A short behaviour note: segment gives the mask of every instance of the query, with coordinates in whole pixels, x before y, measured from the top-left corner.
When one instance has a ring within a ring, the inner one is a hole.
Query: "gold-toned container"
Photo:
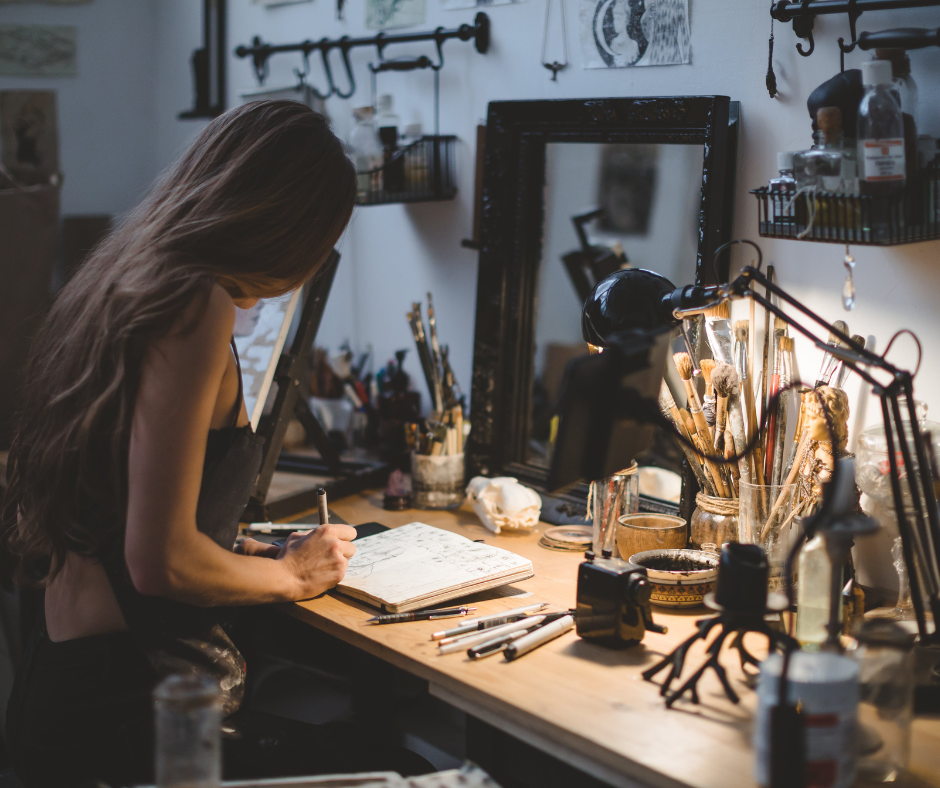
[[[683,518],[667,515],[651,513],[641,513],[619,517],[616,536],[620,556],[631,556],[637,553],[653,550],[670,549],[681,549],[687,546],[688,536],[687,521]]]
[[[739,504],[737,500],[710,496],[700,492],[696,497],[697,506],[692,515],[690,523],[690,544],[692,549],[718,553],[724,543],[738,542],[738,526]]]

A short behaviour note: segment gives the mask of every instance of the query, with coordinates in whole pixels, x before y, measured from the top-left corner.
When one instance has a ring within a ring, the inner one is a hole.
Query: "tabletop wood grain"
[[[757,703],[752,681],[741,671],[735,652],[724,653],[722,661],[742,702],[736,705],[727,700],[716,678],[709,672],[699,685],[700,704],[682,700],[667,711],[656,684],[642,680],[642,671],[692,633],[695,621],[709,614],[705,608],[673,613],[654,606],[654,620],[669,627],[668,635],[647,634],[641,645],[620,651],[589,644],[572,632],[511,663],[498,656],[475,662],[462,653],[439,656],[429,635],[458,619],[377,626],[364,623],[376,610],[335,593],[285,607],[287,613],[430,682],[430,692],[475,716],[614,785],[705,788],[753,787],[752,721]],[[575,605],[577,565],[583,560],[581,554],[550,551],[537,545],[544,522],[534,532],[491,534],[468,508],[447,512],[418,511],[388,512],[381,508],[381,492],[372,491],[331,502],[331,509],[352,524],[375,521],[394,527],[419,520],[517,553],[532,560],[536,576],[515,586],[527,596],[477,600],[478,614],[508,609],[543,600],[559,611]],[[906,783],[915,786],[940,786],[940,719],[915,720],[912,765]],[[701,663],[704,647],[698,646],[690,652],[685,672]],[[758,657],[767,652],[761,638],[748,635],[748,646]]]

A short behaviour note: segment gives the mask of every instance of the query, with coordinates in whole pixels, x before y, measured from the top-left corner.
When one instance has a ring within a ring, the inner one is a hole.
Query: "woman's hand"
[[[281,547],[274,544],[268,544],[252,538],[245,538],[235,546],[234,551],[236,553],[244,555],[265,557],[275,559],[280,555]]]
[[[345,575],[349,559],[356,553],[356,547],[351,543],[357,534],[356,529],[348,525],[338,524],[327,524],[308,532],[290,534],[276,558],[284,562],[299,586],[297,599],[307,599],[320,595],[340,582]]]

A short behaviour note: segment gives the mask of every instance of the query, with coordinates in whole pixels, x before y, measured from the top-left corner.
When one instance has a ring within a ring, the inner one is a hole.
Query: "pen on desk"
[[[318,503],[319,525],[327,525],[329,522],[329,518],[327,500],[327,494],[325,489],[321,487],[317,492]]]
[[[575,624],[574,617],[569,614],[538,628],[510,644],[503,653],[506,660],[511,661],[556,638],[573,628]]]
[[[545,625],[570,614],[566,611],[544,615],[534,616],[527,620],[518,622],[519,625],[524,625],[508,631],[503,631],[500,635],[496,630],[485,633],[488,639],[481,642],[479,638],[475,639],[471,648],[466,652],[471,659],[477,659],[498,653],[506,648],[512,641],[524,636]],[[461,646],[472,645],[464,641],[460,641]]]
[[[250,533],[261,533],[265,534],[278,533],[285,533],[309,530],[312,526],[307,524],[262,522],[260,523],[252,523],[248,525],[246,530]]]
[[[380,615],[367,619],[367,623],[380,624],[387,624],[464,616],[470,611],[476,610],[476,607],[461,606],[453,608],[432,609],[420,611]]]
[[[438,640],[485,628],[481,625],[493,626],[492,622],[505,623],[509,621],[523,617],[529,613],[540,611],[547,607],[550,603],[542,602],[506,611],[489,614],[468,619],[464,624],[452,629],[432,633],[431,640]]]
[[[460,651],[514,631],[528,629],[542,623],[546,620],[546,615],[537,615],[475,633],[471,633],[458,638],[454,638],[443,641],[439,645],[439,656]]]

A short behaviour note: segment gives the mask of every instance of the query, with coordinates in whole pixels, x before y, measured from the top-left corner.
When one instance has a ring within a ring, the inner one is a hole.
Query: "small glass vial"
[[[357,175],[357,187],[360,198],[364,198],[371,192],[380,191],[382,187],[381,181],[384,156],[383,148],[379,138],[374,118],[374,111],[372,107],[361,107],[352,111],[357,122],[350,134],[349,143]]]
[[[804,546],[800,554],[798,566],[796,637],[805,650],[817,650],[827,637],[830,614],[830,600],[832,568],[825,540],[821,534],[817,534]]]
[[[863,194],[874,195],[890,195],[902,189],[906,181],[904,126],[901,109],[894,86],[891,63],[884,60],[873,60],[862,64],[862,78],[866,91],[859,106],[857,143],[858,147],[857,161],[859,170],[860,187]]]
[[[898,48],[880,48],[875,50],[875,59],[889,61],[892,67],[893,89],[901,109],[905,143],[906,175],[909,180],[916,172],[918,161],[918,132],[920,125],[918,114],[918,93],[917,86],[911,75],[911,66],[910,59],[905,50]]]
[[[897,780],[907,767],[910,748],[910,730],[913,712],[913,635],[897,622],[887,619],[871,619],[863,622],[856,629],[854,635],[858,645],[850,654],[858,664],[860,688],[858,741],[859,747],[858,776],[865,782],[887,782]]]
[[[620,556],[617,544],[616,533],[620,517],[639,513],[639,486],[638,465],[634,462],[632,466],[608,478],[593,482],[590,499],[593,503],[592,510],[592,546],[596,556],[629,558],[629,556]]]
[[[221,780],[221,692],[218,682],[203,674],[172,675],[161,682],[154,691],[155,721],[155,772],[157,788],[218,788]]]
[[[796,211],[793,199],[797,189],[794,173],[793,152],[777,152],[777,162],[779,176],[770,180],[769,185],[772,215],[772,221],[776,224],[791,225],[796,222]]]
[[[838,107],[823,107],[818,110],[816,119],[818,130],[814,134],[815,146],[806,151],[795,153],[793,157],[794,173],[798,189],[813,188],[828,191],[840,191],[843,171],[843,153],[841,112]]]

